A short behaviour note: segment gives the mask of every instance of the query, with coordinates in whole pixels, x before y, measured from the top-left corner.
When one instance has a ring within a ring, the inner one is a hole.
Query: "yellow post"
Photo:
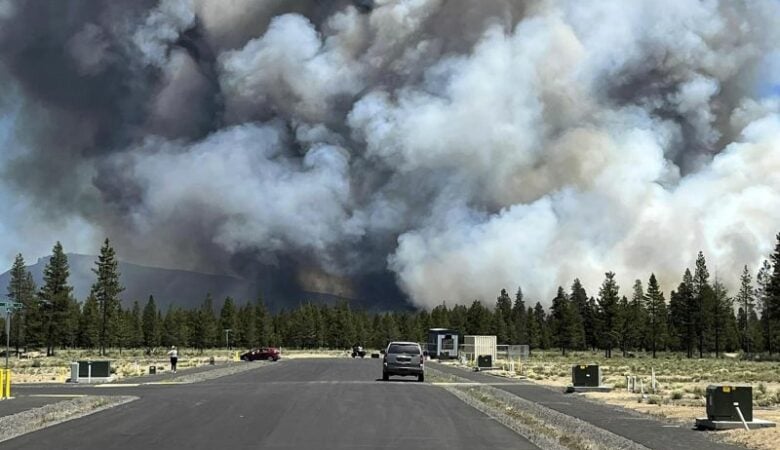
[[[10,369],[0,369],[0,398],[10,398]]]

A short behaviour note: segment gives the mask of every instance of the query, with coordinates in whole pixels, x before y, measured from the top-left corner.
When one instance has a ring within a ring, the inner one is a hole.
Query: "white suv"
[[[418,343],[410,342],[391,342],[386,349],[383,362],[383,380],[388,381],[390,376],[417,376],[419,382],[424,382],[424,358],[422,350]]]

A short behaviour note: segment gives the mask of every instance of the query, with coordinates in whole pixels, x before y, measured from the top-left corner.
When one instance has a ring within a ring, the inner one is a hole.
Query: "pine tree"
[[[589,348],[594,351],[597,349],[600,344],[600,338],[603,333],[603,329],[604,325],[602,319],[602,313],[598,303],[594,297],[590,297],[588,301],[588,306],[586,312],[585,322],[587,323],[587,334],[589,340],[590,338]]]
[[[526,314],[527,324],[526,328],[528,331],[529,340],[528,338],[529,351],[533,351],[535,349],[542,349],[542,333],[535,313],[535,309],[529,306]],[[544,314],[543,309],[541,314]]]
[[[754,313],[755,303],[755,294],[752,282],[752,278],[747,266],[745,264],[740,280],[740,287],[736,297],[735,301],[739,307],[739,319],[740,341],[743,352],[750,354],[752,347],[752,340],[749,325],[749,316]]]
[[[571,287],[571,292],[569,296],[572,310],[573,324],[573,348],[589,348],[591,343],[592,336],[588,336],[592,331],[592,323],[590,323],[588,315],[588,297],[586,292],[579,279],[575,278]]]
[[[100,355],[105,355],[107,345],[113,340],[118,324],[117,318],[121,317],[119,313],[120,305],[120,300],[119,296],[124,289],[121,285],[119,279],[118,263],[114,250],[111,246],[108,238],[106,238],[100,252],[96,266],[92,271],[98,276],[92,287],[92,292],[98,302],[101,316],[100,321]]]
[[[561,353],[565,356],[567,348],[571,345],[572,335],[572,322],[571,311],[567,297],[562,287],[559,286],[556,297],[552,301],[550,319],[551,325],[551,329],[556,345],[561,349]]]
[[[91,349],[99,345],[100,333],[100,309],[95,295],[92,293],[87,298],[82,307],[81,319],[79,326],[79,342],[80,346]]]
[[[230,349],[230,335],[233,334],[233,338],[235,338],[235,334],[237,330],[237,318],[235,306],[233,299],[231,297],[227,297],[220,312],[220,326],[219,331],[223,334],[226,348]]]
[[[505,289],[502,289],[499,296],[497,297],[496,306],[493,314],[492,329],[493,334],[497,336],[497,341],[501,344],[509,344],[509,326],[508,322],[511,317],[511,299]]]
[[[35,343],[35,339],[31,339],[32,332],[40,328],[39,319],[39,314],[36,314],[38,306],[35,297],[36,286],[33,281],[31,273],[27,270],[23,256],[19,253],[15,259],[14,263],[10,272],[10,278],[7,290],[7,295],[10,300],[20,303],[21,308],[14,311],[11,323],[11,336],[12,342],[15,348],[18,355],[21,348],[27,348],[28,343]]]
[[[478,300],[474,300],[470,308],[469,308],[467,317],[466,334],[471,335],[487,335],[490,330],[492,315],[488,309]]]
[[[445,303],[444,303],[433,308],[431,312],[431,323],[433,327],[444,328],[450,328],[449,311]]]
[[[601,312],[601,320],[602,324],[601,341],[607,358],[611,358],[612,352],[618,332],[619,320],[619,287],[614,279],[615,274],[612,272],[606,272],[606,277],[600,288],[599,295],[599,308]]]
[[[756,293],[761,309],[761,316],[760,321],[761,325],[763,348],[772,355],[772,348],[770,336],[770,324],[769,320],[770,314],[770,298],[769,288],[772,276],[772,267],[768,261],[764,260],[762,265],[757,274],[756,278],[757,288]]]
[[[238,316],[238,329],[236,335],[235,342],[237,347],[244,347],[244,348],[253,346],[256,341],[256,308],[250,304],[245,304],[240,310]]]
[[[262,297],[260,295],[255,304],[255,322],[256,340],[255,345],[259,347],[264,347],[270,345],[271,339],[273,332],[273,324],[268,310]]]
[[[717,359],[720,354],[721,346],[725,339],[734,319],[733,308],[733,300],[729,297],[725,287],[720,281],[716,279],[712,286],[713,292],[713,330],[715,342],[715,355]]]
[[[627,346],[632,349],[636,349],[643,345],[647,333],[646,326],[648,322],[648,313],[645,307],[645,295],[642,283],[637,279],[634,284],[632,297],[626,312],[625,325],[629,328],[627,332]]]
[[[155,347],[160,346],[160,332],[157,320],[158,310],[154,298],[151,294],[143,310],[142,319],[143,344],[150,353]]]
[[[534,327],[539,330],[539,348],[543,349],[547,349],[551,347],[551,339],[549,327],[547,325],[547,317],[541,303],[537,302],[533,310],[533,321],[535,322]]]
[[[131,312],[131,340],[130,347],[135,348],[143,346],[143,331],[140,306],[138,301],[134,301],[133,306]]]
[[[695,326],[699,352],[699,357],[702,358],[706,348],[705,344],[705,340],[712,329],[713,313],[716,308],[712,288],[709,283],[709,273],[706,266],[706,262],[702,252],[700,251],[696,261],[696,265],[693,277],[693,293],[695,301],[695,309],[692,316]]]
[[[768,331],[767,336],[767,346],[771,354],[772,350],[780,347],[780,333],[777,328],[780,328],[780,233],[778,233],[776,247],[770,258],[772,265],[772,273],[767,287],[766,298],[767,326]]]
[[[39,300],[43,303],[45,311],[45,320],[44,333],[47,350],[47,356],[54,356],[55,345],[62,345],[67,341],[71,331],[72,323],[71,319],[72,287],[68,285],[69,267],[67,257],[63,250],[61,243],[57,242],[54,247],[52,255],[45,267],[43,276],[44,284],[38,294]]]
[[[645,297],[646,309],[648,313],[649,328],[649,342],[652,353],[652,357],[656,359],[656,352],[658,347],[664,348],[665,337],[667,326],[667,310],[663,294],[660,290],[655,274],[651,274],[648,284],[648,288]]]
[[[527,322],[526,308],[523,296],[522,290],[519,286],[515,296],[515,300],[512,309],[512,322],[514,329],[514,335],[516,340],[513,344],[518,344],[529,345],[529,338]]]

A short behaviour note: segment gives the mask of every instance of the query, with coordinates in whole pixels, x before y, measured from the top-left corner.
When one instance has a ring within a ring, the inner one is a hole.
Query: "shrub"
[[[673,400],[679,400],[683,398],[683,392],[679,391],[674,391],[673,393],[672,391],[671,398]]]

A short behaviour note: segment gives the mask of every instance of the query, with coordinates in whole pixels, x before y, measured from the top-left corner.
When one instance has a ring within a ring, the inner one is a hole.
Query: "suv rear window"
[[[420,348],[416,345],[409,345],[391,344],[388,350],[388,354],[420,354],[421,352]]]

